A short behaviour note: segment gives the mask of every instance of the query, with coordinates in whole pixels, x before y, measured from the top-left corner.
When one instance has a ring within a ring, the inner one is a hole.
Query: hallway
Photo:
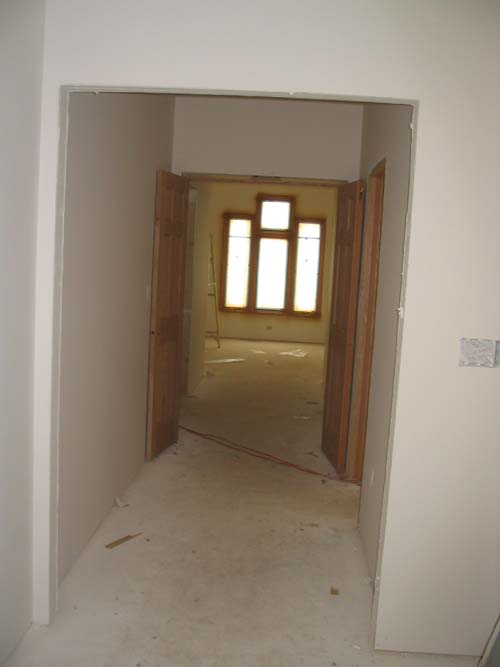
[[[322,422],[323,376],[323,364],[324,346],[315,344],[251,341],[223,339],[219,350],[214,340],[208,339],[206,343],[205,362],[205,376],[197,388],[194,396],[183,398],[181,423],[195,430],[218,434],[244,445],[257,448],[274,455],[333,476],[335,471],[320,449]],[[224,359],[244,359],[240,362],[224,363]]]
[[[371,586],[357,529],[358,487],[292,470],[236,452],[182,431],[179,442],[143,470],[97,531],[61,588],[59,612],[51,628],[33,628],[13,658],[7,663],[8,667],[306,667],[405,666],[473,667],[474,660],[393,653],[376,653],[370,649]],[[245,358],[237,363],[206,363],[206,374],[195,395],[183,400],[182,423],[196,430],[215,433],[330,475],[333,469],[318,449],[321,428],[322,346],[223,340],[221,351],[210,341],[206,359]],[[103,547],[123,535],[143,533],[132,541],[110,550]],[[279,354],[301,348],[307,355],[302,357]]]

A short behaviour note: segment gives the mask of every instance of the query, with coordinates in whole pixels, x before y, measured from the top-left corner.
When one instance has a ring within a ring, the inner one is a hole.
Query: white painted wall
[[[314,101],[262,100],[246,98],[219,98],[184,96],[176,99],[173,169],[177,172],[217,173],[318,178],[356,179],[359,172],[361,143],[362,105],[323,103]]]
[[[366,552],[371,576],[375,579],[391,418],[399,318],[397,310],[400,303],[409,180],[412,108],[398,105],[365,105],[361,167],[361,177],[367,181],[371,171],[382,159],[386,158],[386,166],[376,314],[367,430],[360,512],[360,528]]]
[[[59,461],[59,579],[63,578],[98,525],[110,509],[114,497],[122,494],[143,464],[145,448],[147,371],[148,365],[151,269],[156,169],[169,167],[170,149],[162,140],[173,129],[164,122],[172,118],[173,98],[148,95],[125,95],[78,93],[70,97],[68,151],[63,263],[60,454]]]
[[[50,553],[46,540],[54,517],[50,503],[56,480],[46,485],[58,450],[51,424],[57,380],[50,375],[58,312],[57,267],[62,242],[56,233],[60,86],[68,84],[158,88],[191,88],[274,93],[295,91],[336,96],[419,101],[405,316],[386,509],[379,599],[376,606],[376,644],[379,648],[479,654],[500,607],[500,468],[499,370],[458,368],[458,340],[461,336],[500,337],[499,197],[499,10],[497,1],[439,0],[432,2],[388,0],[316,0],[306,11],[299,0],[258,0],[248,5],[221,0],[217,4],[186,0],[181,9],[169,0],[150,0],[145,6],[130,0],[73,0],[48,0],[43,96],[37,261],[35,391],[37,526],[34,558],[47,570]],[[47,619],[50,611],[49,578],[39,576],[37,619]]]
[[[29,626],[32,618],[32,429],[34,308],[34,270],[43,42],[44,3],[30,0],[0,2],[0,79],[2,83],[2,100],[0,106],[0,263],[2,275],[0,282],[0,506],[0,664],[8,656]]]

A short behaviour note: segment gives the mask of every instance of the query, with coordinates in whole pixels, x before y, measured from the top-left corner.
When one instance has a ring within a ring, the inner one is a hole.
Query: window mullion
[[[252,221],[251,232],[252,233],[250,251],[250,263],[249,278],[248,295],[247,310],[251,312],[255,312],[256,308],[257,277],[259,246],[258,219],[255,216]]]
[[[297,233],[298,228],[297,221],[293,214],[291,218],[289,237],[287,270],[285,300],[285,311],[288,313],[293,313],[294,294],[296,265],[297,245]]]

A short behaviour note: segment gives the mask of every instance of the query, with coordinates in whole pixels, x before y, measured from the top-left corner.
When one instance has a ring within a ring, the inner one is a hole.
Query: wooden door
[[[157,175],[154,232],[152,286],[149,374],[146,458],[151,460],[176,441],[178,436],[178,429],[181,379],[186,241],[187,237],[188,180],[168,172],[159,171]]]
[[[345,471],[353,370],[356,317],[361,251],[363,213],[363,181],[357,181],[340,187],[338,191],[338,205],[334,262],[334,273],[329,338],[327,350],[322,443],[323,450],[335,468],[338,475],[343,476]]]
[[[346,477],[352,481],[361,481],[362,475],[367,427],[368,405],[370,389],[373,345],[377,297],[379,261],[385,176],[385,159],[371,171],[368,181],[363,240],[363,244],[357,316],[354,369],[348,442]]]

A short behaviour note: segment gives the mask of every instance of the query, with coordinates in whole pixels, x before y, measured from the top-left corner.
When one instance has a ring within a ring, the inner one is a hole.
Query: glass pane
[[[242,237],[249,238],[251,234],[251,221],[247,219],[231,219],[229,229],[229,236],[238,237]]]
[[[283,310],[285,303],[285,294],[288,248],[288,241],[281,239],[272,239],[264,238],[260,240],[259,249],[258,271],[257,282],[257,308],[262,309],[270,309]]]
[[[242,219],[231,219],[229,225],[228,252],[227,263],[225,305],[228,307],[243,308],[247,305],[248,284],[250,252],[251,221]]]
[[[320,242],[321,225],[314,223],[299,223],[298,228],[298,240],[296,273],[294,303],[294,310],[298,312],[314,312],[316,309],[319,272]]]
[[[285,201],[271,201],[265,200],[262,202],[261,215],[261,228],[272,230],[285,230],[289,228],[290,222],[290,203]]]
[[[299,238],[315,238],[319,239],[321,232],[321,226],[317,223],[310,223],[300,222],[298,226],[298,234]]]

